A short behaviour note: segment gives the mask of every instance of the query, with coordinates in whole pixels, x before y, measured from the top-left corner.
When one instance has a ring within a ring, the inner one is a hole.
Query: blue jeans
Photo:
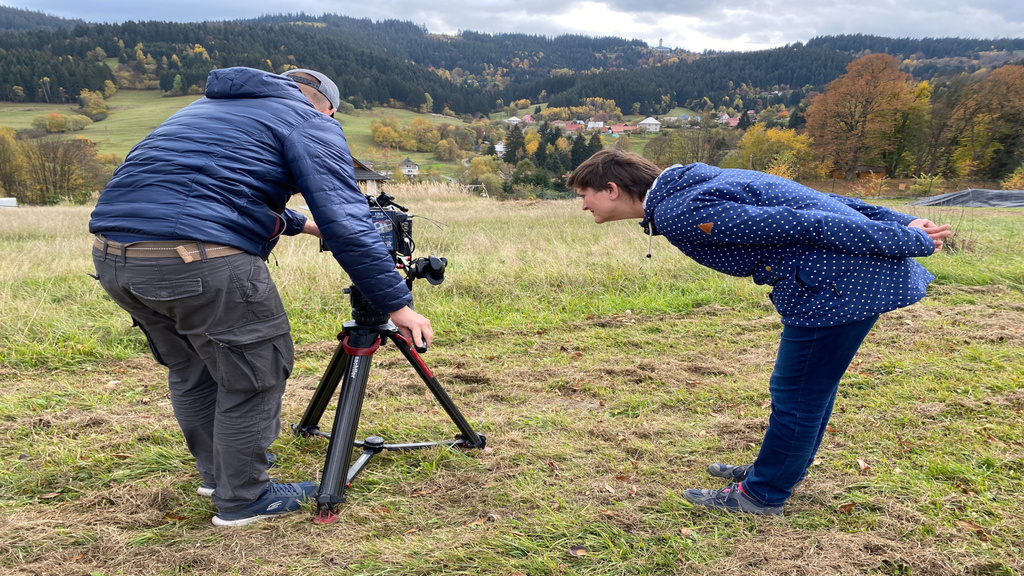
[[[878,316],[861,321],[830,327],[808,327],[784,326],[775,365],[769,384],[772,407],[768,428],[758,455],[742,486],[744,493],[767,506],[780,506],[787,500],[793,487],[802,480],[819,447],[831,414],[840,380]]]

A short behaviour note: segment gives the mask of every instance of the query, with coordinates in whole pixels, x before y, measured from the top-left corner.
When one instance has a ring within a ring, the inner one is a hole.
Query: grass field
[[[212,527],[213,505],[195,492],[200,481],[171,414],[163,369],[150,359],[144,339],[90,276],[88,207],[0,209],[0,490],[0,573],[19,575],[483,575],[1012,575],[1024,574],[1024,216],[1021,210],[917,208],[886,204],[959,227],[950,251],[922,260],[937,278],[924,302],[883,316],[848,371],[818,461],[780,518],[738,517],[694,509],[679,496],[684,488],[720,486],[703,472],[710,461],[745,463],[754,457],[768,417],[767,386],[780,326],[762,287],[698,267],[657,237],[652,260],[645,259],[646,239],[633,222],[595,226],[575,201],[499,203],[436,186],[392,188],[391,192],[414,212],[444,224],[414,220],[417,254],[448,257],[447,280],[439,286],[416,284],[417,308],[432,319],[437,338],[424,359],[489,447],[484,451],[425,450],[378,455],[355,481],[335,524],[313,525],[311,509],[237,530]],[[316,479],[323,465],[325,443],[291,435],[336,345],[333,337],[350,316],[339,267],[308,239],[285,238],[269,265],[291,316],[298,358],[285,400],[274,474],[285,481]],[[393,347],[384,347],[375,357],[358,437],[377,434],[392,442],[448,439],[455,429]],[[586,556],[571,555],[573,546],[586,546]]]
[[[198,98],[197,96],[168,98],[162,97],[160,91],[122,90],[107,100],[110,112],[107,119],[94,123],[74,134],[83,136],[95,142],[100,153],[112,153],[124,157],[131,147],[175,112]],[[8,126],[19,130],[30,128],[35,117],[51,113],[76,114],[76,107],[72,105],[31,104],[2,102],[0,106],[0,126]]]

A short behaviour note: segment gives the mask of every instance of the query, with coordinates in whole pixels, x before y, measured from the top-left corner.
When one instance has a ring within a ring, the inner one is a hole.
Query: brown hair
[[[608,148],[595,153],[572,172],[567,181],[567,186],[574,190],[589,188],[596,190],[607,190],[609,182],[614,182],[617,186],[631,197],[641,201],[645,198],[647,191],[661,172],[659,167],[639,154]]]

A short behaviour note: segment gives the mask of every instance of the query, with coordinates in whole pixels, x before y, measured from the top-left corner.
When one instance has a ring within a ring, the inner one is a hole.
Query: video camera
[[[372,220],[375,228],[387,247],[399,270],[405,270],[407,284],[411,287],[412,281],[418,278],[423,278],[433,285],[440,285],[444,280],[444,275],[447,264],[447,258],[430,256],[413,259],[412,255],[415,249],[412,233],[412,215],[408,215],[408,209],[396,203],[394,197],[382,191],[377,197],[367,196]]]
[[[412,232],[412,215],[408,214],[408,209],[395,202],[395,198],[384,191],[374,197],[366,194],[374,227],[386,246],[395,263],[397,269],[404,271],[406,278],[406,282],[410,289],[413,281],[418,278],[424,278],[432,285],[440,285],[444,280],[445,270],[448,262],[446,258],[433,256],[412,258],[415,247]],[[325,242],[321,240],[321,251],[330,251]]]

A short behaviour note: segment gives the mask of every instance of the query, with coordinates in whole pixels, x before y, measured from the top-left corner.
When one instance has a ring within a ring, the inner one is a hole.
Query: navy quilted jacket
[[[240,67],[215,70],[209,74],[205,97],[180,110],[134,147],[101,195],[90,220],[90,232],[164,239],[188,239],[229,245],[266,258],[281,234],[294,235],[301,231],[307,218],[285,206],[290,197],[300,191],[331,251],[358,288],[379,311],[392,312],[412,302],[409,292],[371,221],[366,199],[358,190],[345,137],[337,121],[315,110],[293,81],[271,73]]]
[[[838,325],[857,321],[918,302],[934,277],[911,257],[932,255],[934,243],[923,230],[906,227],[915,217],[853,199],[819,192],[781,177],[745,170],[722,169],[700,163],[671,166],[660,175],[646,196],[644,226],[653,225],[652,233],[664,235],[671,243],[700,264],[734,276],[751,276],[756,283],[773,286],[770,296],[784,324],[809,327]]]

